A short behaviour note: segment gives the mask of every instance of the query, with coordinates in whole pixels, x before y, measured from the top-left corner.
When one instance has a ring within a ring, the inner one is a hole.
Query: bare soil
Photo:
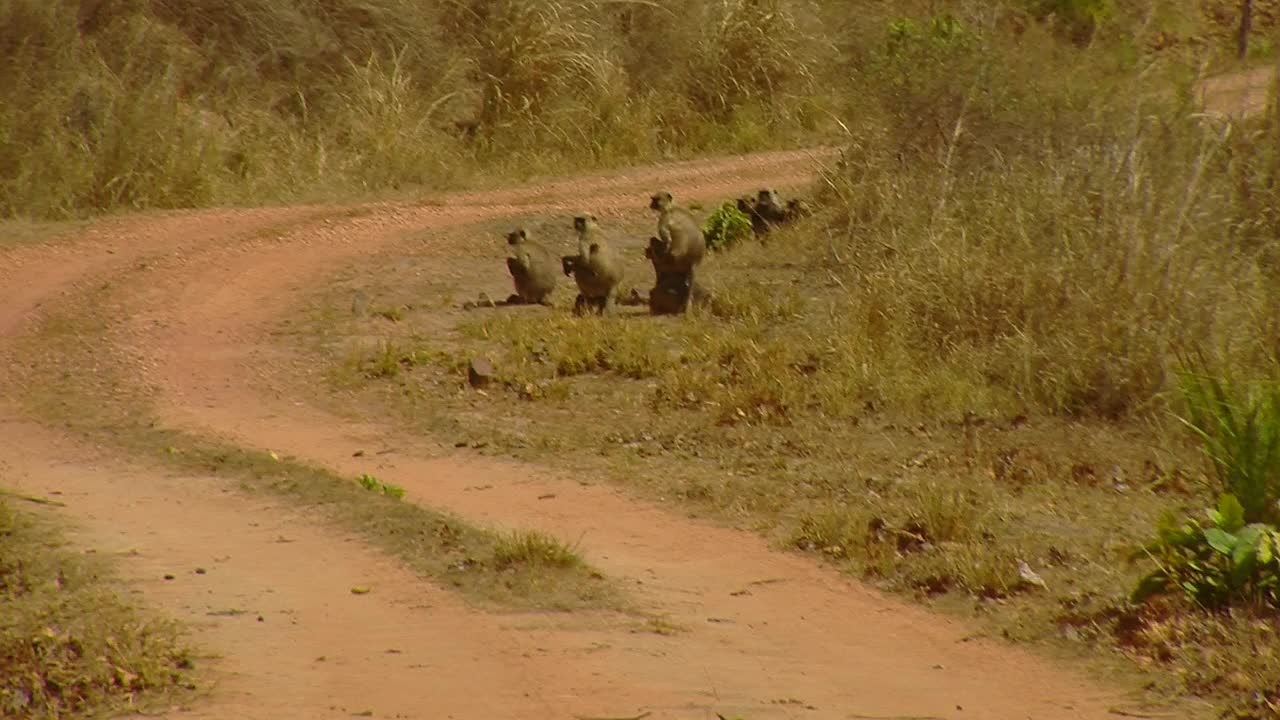
[[[1255,116],[1265,111],[1268,101],[1276,87],[1277,68],[1273,65],[1267,65],[1240,72],[1227,73],[1208,78],[1202,83],[1199,89],[1200,100],[1208,114],[1241,118]]]
[[[828,150],[680,163],[498,192],[444,195],[419,204],[202,211],[106,221],[60,243],[11,249],[0,254],[0,332],[6,347],[41,321],[42,310],[75,301],[71,289],[112,284],[108,352],[124,358],[153,397],[159,423],[290,455],[348,474],[370,472],[408,489],[407,499],[498,527],[534,527],[582,543],[588,561],[631,586],[644,610],[668,618],[674,633],[648,632],[631,617],[605,613],[498,614],[471,607],[349,538],[334,536],[291,508],[236,492],[222,480],[177,476],[75,443],[55,428],[41,427],[0,401],[0,455],[5,483],[32,495],[59,492],[87,544],[122,553],[121,565],[151,602],[194,625],[197,640],[217,656],[215,686],[202,701],[171,716],[210,718],[445,718],[695,717],[792,718],[1103,718],[1133,699],[1136,687],[1092,680],[1022,649],[982,637],[966,624],[875,593],[803,557],[774,551],[756,536],[697,521],[557,469],[483,459],[454,449],[446,439],[412,437],[387,424],[354,424],[305,401],[315,377],[270,333],[312,286],[348,265],[442,231],[518,213],[557,217],[588,207],[604,220],[625,215],[660,185],[686,202],[802,183]],[[495,270],[475,263],[471,243],[441,240],[424,272],[466,286],[492,284]],[[0,369],[0,398],[17,397],[30,364],[9,355]]]

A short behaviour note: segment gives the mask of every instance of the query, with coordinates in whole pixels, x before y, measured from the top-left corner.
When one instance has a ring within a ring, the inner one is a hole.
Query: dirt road
[[[307,375],[268,331],[314,286],[345,266],[403,246],[409,238],[519,212],[556,215],[588,206],[604,218],[631,213],[656,186],[671,188],[679,198],[720,198],[768,184],[784,187],[811,177],[815,155],[793,152],[670,165],[497,192],[448,195],[429,205],[379,203],[358,208],[286,208],[246,211],[215,210],[105,221],[77,238],[0,255],[0,334],[3,344],[0,397],[17,397],[30,362],[12,355],[13,340],[38,328],[49,308],[74,309],[75,289],[112,285],[108,353],[124,358],[153,399],[160,424],[230,439],[243,446],[275,450],[349,474],[368,471],[408,489],[407,499],[498,527],[535,527],[582,541],[594,565],[631,586],[646,609],[667,615],[685,631],[669,635],[635,631],[634,620],[604,613],[498,615],[473,608],[350,538],[334,536],[286,506],[243,495],[217,479],[176,476],[83,446],[24,417],[14,404],[0,403],[0,482],[32,494],[59,491],[86,544],[122,552],[120,563],[153,603],[196,626],[198,641],[217,655],[218,686],[208,698],[173,717],[306,719],[347,717],[366,712],[385,718],[547,718],[647,716],[651,718],[844,718],[1051,719],[1111,717],[1133,688],[1102,686],[1020,649],[975,636],[975,628],[870,591],[804,558],[774,551],[757,537],[700,522],[556,471],[444,452],[434,440],[404,436],[393,427],[350,424],[300,400]],[[432,248],[440,266],[425,269],[492,286],[495,271],[471,260],[466,243],[441,238]],[[393,445],[398,451],[376,460],[352,455],[376,443]],[[351,595],[353,584],[375,587],[369,595]]]

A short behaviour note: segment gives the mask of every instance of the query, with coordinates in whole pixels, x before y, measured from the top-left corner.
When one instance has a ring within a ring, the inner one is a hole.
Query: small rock
[[[163,579],[167,581],[176,579],[174,575],[169,573],[167,573],[163,575]]]
[[[1022,581],[1030,585],[1036,586],[1046,590],[1047,585],[1043,579],[1024,561],[1019,561],[1018,566],[1019,575]]]
[[[471,361],[468,368],[468,381],[471,386],[477,388],[487,386],[493,381],[496,376],[496,371],[492,363],[486,359],[482,358],[476,358]]]
[[[367,314],[370,302],[369,297],[364,291],[356,291],[353,296],[351,310],[354,315],[363,317]]]
[[[203,575],[206,574],[207,570],[205,568],[201,567],[197,567],[194,572],[199,575]]]

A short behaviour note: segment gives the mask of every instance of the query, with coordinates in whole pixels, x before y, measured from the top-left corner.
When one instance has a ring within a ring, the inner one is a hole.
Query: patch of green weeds
[[[378,493],[398,500],[403,498],[405,494],[405,490],[401,487],[393,484],[387,484],[368,474],[361,474],[356,481],[361,487],[368,491]]]
[[[716,252],[728,249],[749,240],[754,236],[751,220],[731,202],[725,202],[707,218],[702,228],[708,249]]]

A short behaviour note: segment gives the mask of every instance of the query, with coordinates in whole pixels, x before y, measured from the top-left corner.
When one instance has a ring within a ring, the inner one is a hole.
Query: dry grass
[[[391,303],[418,301],[391,333],[319,308],[315,330],[344,405],[358,413],[398,411],[407,423],[473,447],[600,472],[688,508],[751,527],[884,585],[983,618],[1008,637],[1135,661],[1160,689],[1207,695],[1244,717],[1271,717],[1276,663],[1231,664],[1257,651],[1266,621],[1240,616],[1208,616],[1185,606],[1135,607],[1126,598],[1145,567],[1126,561],[1166,513],[1186,514],[1212,504],[1193,442],[1171,419],[1179,354],[1198,348],[1218,376],[1273,378],[1280,362],[1279,236],[1280,114],[1224,126],[1205,123],[1185,101],[1195,74],[1166,61],[1145,69],[1100,63],[1095,54],[1059,48],[1032,27],[1015,43],[978,13],[948,21],[895,23],[867,41],[853,81],[862,104],[842,115],[849,139],[841,166],[827,169],[815,191],[822,211],[807,223],[712,258],[707,277],[718,298],[709,311],[660,320],[623,312],[612,318],[573,318],[566,307],[453,315],[444,327],[436,304],[450,299],[386,264],[363,268],[349,280]],[[467,389],[462,368],[477,353],[494,359],[500,387],[481,396]],[[393,341],[396,373],[357,373],[377,361],[369,337]],[[496,262],[475,273],[502,282]]]
[[[819,217],[760,246],[751,242],[713,260],[714,308],[681,319],[571,318],[566,308],[468,316],[454,333],[428,305],[453,305],[455,289],[427,286],[396,266],[363,268],[386,313],[357,321],[340,314],[349,296],[323,307],[313,331],[348,409],[398,412],[407,422],[477,448],[601,470],[685,507],[757,529],[887,586],[984,617],[1005,636],[1127,656],[1152,669],[1156,686],[1213,696],[1245,717],[1272,717],[1280,667],[1267,657],[1244,666],[1269,641],[1264,621],[1126,604],[1139,568],[1123,561],[1163,514],[1204,507],[1201,463],[1166,421],[1176,354],[1198,347],[1217,375],[1274,376],[1279,352],[1280,114],[1230,125],[1207,125],[1188,101],[1202,61],[1216,61],[1230,18],[1223,3],[1056,3],[1059,13],[1029,13],[1023,1],[948,3],[866,2],[855,13],[838,3],[678,0],[656,3],[544,0],[448,3],[442,10],[400,0],[343,0],[323,19],[293,4],[248,0],[148,14],[146,3],[65,22],[63,6],[17,0],[0,19],[41,40],[18,47],[0,88],[21,100],[0,110],[0,213],[61,216],[116,207],[180,205],[321,191],[464,183],[486,173],[496,180],[664,155],[785,145],[839,130],[847,153],[818,186]],[[163,438],[93,401],[106,392],[95,386],[41,412],[135,448],[175,445],[182,462],[230,466],[286,494],[311,485],[261,459],[188,438]],[[316,484],[362,521],[406,505],[335,479]],[[462,368],[478,352],[495,358],[501,382],[483,396],[466,389]],[[550,547],[481,536],[486,558],[544,558]],[[42,339],[77,368],[87,352],[55,334]],[[61,377],[36,398],[68,392]],[[1259,1],[1262,34],[1275,7]],[[1066,6],[1109,13],[1066,16]]]
[[[321,197],[491,182],[485,178],[606,166],[654,155],[786,143],[814,131],[813,69],[821,58],[799,20],[807,9],[776,2],[772,17],[784,27],[769,35],[758,26],[762,11],[749,3],[681,0],[664,3],[618,3],[601,0],[513,0],[427,4],[406,0],[339,0],[320,7],[302,0],[258,0],[68,4],[17,0],[0,5],[0,47],[11,60],[0,71],[0,92],[8,101],[0,109],[0,216],[68,217],[113,210]],[[716,106],[715,124],[693,115]]]
[[[0,217],[59,218],[114,210],[332,197],[508,181],[514,177],[622,164],[639,159],[711,151],[753,150],[832,138],[844,109],[863,110],[869,96],[857,85],[884,26],[944,9],[970,24],[1031,35],[1064,34],[1078,40],[1083,17],[1090,52],[1103,62],[1134,61],[1143,51],[1226,53],[1232,15],[1224,0],[1137,6],[1090,2],[877,0],[850,7],[811,0],[455,0],[435,4],[404,0],[213,0],[74,3],[13,0],[0,5],[0,48],[11,61],[0,68]],[[1255,52],[1267,53],[1275,0],[1257,0]],[[953,83],[962,84],[979,66],[950,58]],[[1100,24],[1065,7],[1112,6]],[[951,106],[957,97],[939,94],[938,106]],[[940,60],[929,55],[912,61],[926,66]],[[1034,62],[1022,68],[1029,76],[1041,73]]]
[[[98,716],[131,708],[148,708],[188,689],[191,661],[178,628],[125,600],[119,586],[104,563],[66,547],[57,530],[48,522],[18,511],[8,499],[0,494],[0,637],[0,715],[17,720]]]

